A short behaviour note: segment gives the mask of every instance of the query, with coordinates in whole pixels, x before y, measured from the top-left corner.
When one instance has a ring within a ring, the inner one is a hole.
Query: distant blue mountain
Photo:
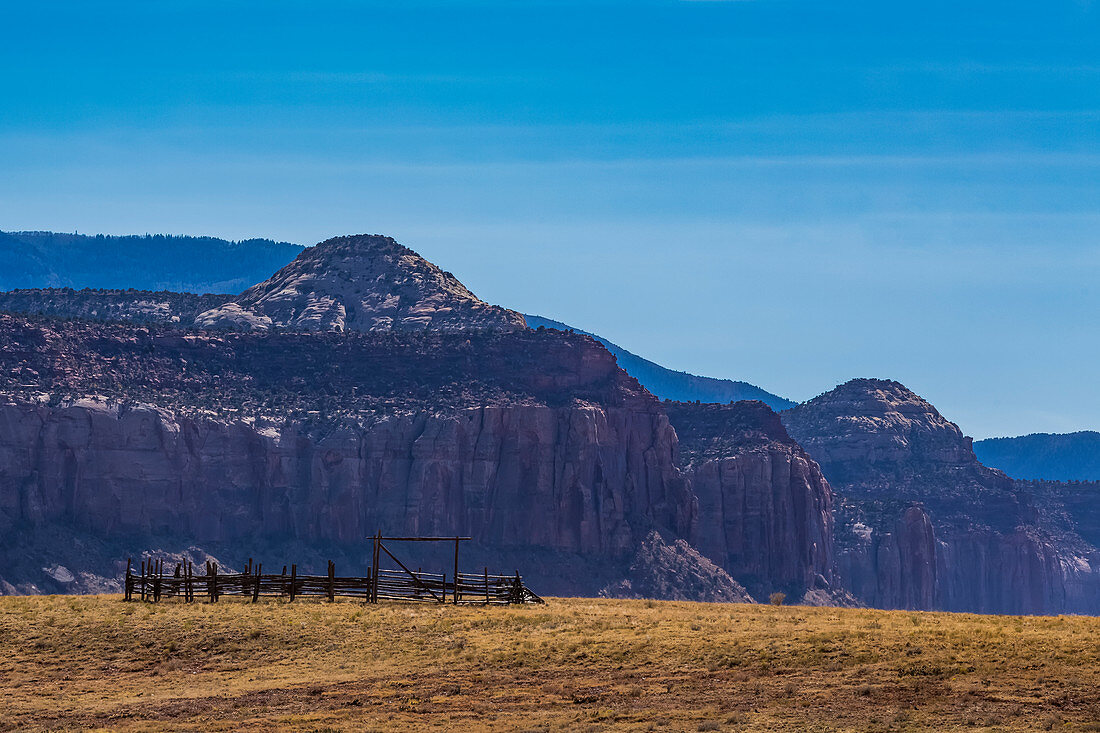
[[[1035,434],[1011,438],[995,438],[976,441],[973,446],[976,455],[984,465],[1000,469],[1013,478],[1029,480],[1070,481],[1100,481],[1100,432],[1084,431],[1067,434]]]
[[[744,400],[760,400],[777,411],[793,407],[796,403],[773,394],[746,382],[699,376],[669,369],[639,356],[599,336],[541,316],[524,315],[530,328],[542,327],[563,330],[571,330],[589,335],[604,345],[617,359],[620,366],[658,398],[686,402],[726,403]]]
[[[295,258],[303,250],[300,245],[263,239],[232,241],[211,237],[156,235],[132,236],[86,235],[45,232],[0,232],[0,289],[56,287],[161,290],[198,293],[237,293],[263,280]]]

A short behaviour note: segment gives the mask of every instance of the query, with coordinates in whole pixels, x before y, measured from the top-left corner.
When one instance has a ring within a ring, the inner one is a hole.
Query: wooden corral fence
[[[220,573],[217,563],[207,562],[203,574],[197,574],[191,562],[179,562],[167,575],[163,560],[143,560],[138,568],[128,559],[125,581],[125,600],[157,601],[175,597],[191,603],[200,597],[216,603],[221,596],[243,596],[255,602],[261,597],[277,597],[292,601],[301,596],[321,596],[332,602],[337,596],[357,598],[370,603],[385,601],[411,601],[462,604],[497,605],[543,603],[542,599],[525,586],[518,571],[512,576],[490,574],[487,567],[480,573],[458,572],[458,543],[469,538],[457,537],[440,538],[384,537],[379,534],[374,537],[373,561],[365,576],[337,576],[334,562],[328,561],[328,575],[298,575],[297,565],[283,566],[279,574],[263,574],[261,564],[253,564],[251,557],[241,573]],[[434,573],[411,569],[394,556],[384,542],[454,541],[455,553],[454,571],[449,580],[446,573]],[[379,568],[383,553],[399,565],[398,569]]]

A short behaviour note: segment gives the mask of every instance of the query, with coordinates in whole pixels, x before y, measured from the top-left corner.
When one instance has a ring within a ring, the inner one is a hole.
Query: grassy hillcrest
[[[1009,617],[848,609],[553,598],[546,606],[498,608],[267,602],[125,604],[117,597],[0,597],[0,730],[95,728],[118,730],[443,730],[460,728],[486,730],[1095,730],[1100,711],[1100,619],[1080,617]]]

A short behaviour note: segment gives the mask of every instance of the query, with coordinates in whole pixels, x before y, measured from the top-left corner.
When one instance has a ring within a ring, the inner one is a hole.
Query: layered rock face
[[[200,295],[167,291],[76,289],[68,288],[17,289],[0,293],[0,312],[102,321],[124,321],[137,323],[190,324],[199,313],[223,303],[232,296],[213,294]]]
[[[1096,612],[1082,591],[1067,592],[1068,585],[1090,584],[1095,573],[1081,557],[1079,542],[1069,543],[1050,531],[1034,501],[1003,473],[982,466],[973,455],[971,441],[924,400],[896,382],[860,378],[781,414],[788,431],[818,462],[836,492],[836,543],[841,582],[866,604],[878,607],[1016,613]],[[1081,580],[1081,561],[1087,567]]]
[[[96,396],[119,402],[145,402],[175,413],[212,417],[325,422],[352,417],[423,411],[444,411],[476,406],[531,405],[568,406],[579,400],[608,405],[631,405],[643,410],[659,410],[657,401],[617,366],[613,357],[590,337],[553,331],[438,333],[287,333],[253,334],[191,331],[160,327],[58,321],[0,314],[0,395],[32,403],[46,396],[55,403]]]
[[[689,539],[700,552],[722,566],[757,598],[766,598],[773,592],[783,592],[794,601],[812,590],[832,591],[835,583],[835,568],[832,553],[832,493],[817,465],[787,433],[777,415],[763,402],[747,401],[729,405],[676,403],[663,403],[679,438],[681,464],[699,502],[699,518]]]
[[[239,330],[266,330],[276,327],[299,331],[393,331],[499,329],[521,329],[527,327],[521,314],[483,302],[453,276],[387,236],[358,235],[333,238],[303,251],[293,262],[231,301],[200,314],[194,321],[199,328],[229,328]]]
[[[739,581],[764,595],[781,589],[792,599],[833,590],[828,489],[813,461],[787,436],[774,413],[760,402],[723,407],[660,403],[617,367],[614,358],[590,337],[556,331],[375,333],[221,333],[0,316],[0,553],[22,558],[25,538],[80,536],[99,549],[65,561],[74,576],[108,566],[130,547],[208,552],[230,560],[269,548],[297,547],[299,552],[332,552],[361,564],[365,537],[380,529],[393,534],[467,534],[476,540],[471,556],[492,564],[514,560],[546,593],[591,593],[629,579],[632,594],[742,599]],[[668,539],[639,559],[638,548],[654,529]],[[695,567],[686,577],[655,582],[662,566],[672,573]],[[39,589],[60,589],[43,570],[32,580]],[[669,415],[685,436],[680,443]]]
[[[469,534],[483,554],[498,560],[526,552],[525,572],[544,573],[558,592],[594,593],[627,564],[638,545],[654,527],[677,537],[687,536],[695,520],[695,499],[676,465],[676,436],[658,402],[616,366],[612,356],[588,337],[557,332],[375,334],[198,334],[131,327],[49,322],[3,316],[0,320],[0,381],[8,398],[0,411],[0,537],[63,526],[104,540],[141,538],[230,547],[236,552],[297,543],[338,549],[365,548],[365,538],[377,530],[397,534]],[[124,382],[127,400],[90,398]],[[576,572],[550,566],[558,557],[580,563]]]
[[[631,552],[650,526],[670,527],[683,533],[692,519],[684,485],[671,461],[675,439],[662,414],[591,405],[563,408],[532,406],[473,408],[449,415],[415,414],[385,418],[360,428],[344,427],[320,436],[307,434],[295,425],[257,430],[253,425],[180,417],[155,408],[107,406],[85,400],[66,407],[11,405],[0,407],[0,531],[22,524],[64,523],[105,536],[183,536],[199,543],[269,539],[341,544],[361,543],[378,528],[390,534],[471,534],[480,544],[502,547],[523,546],[618,557]]]

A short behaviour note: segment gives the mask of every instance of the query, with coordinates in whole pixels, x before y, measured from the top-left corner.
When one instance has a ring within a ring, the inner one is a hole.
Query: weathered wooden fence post
[[[328,563],[328,602],[334,602],[335,598],[335,567],[334,562],[330,560]]]
[[[131,586],[132,582],[131,574],[132,558],[128,558],[126,572],[124,590],[124,601],[131,601],[132,590]]]
[[[485,604],[488,605],[490,601],[489,600],[489,584],[487,568],[486,566],[484,569],[485,595]]]
[[[374,544],[372,564],[372,576],[370,584],[370,595],[372,603],[378,603],[378,588],[379,570],[378,566],[380,557],[381,535],[379,530],[374,539]]]
[[[252,603],[257,603],[260,591],[260,586],[262,574],[262,564],[258,564],[255,577],[255,582],[252,597]]]
[[[459,559],[458,561],[460,539],[457,535],[454,539],[454,583],[453,602],[456,606],[459,601]]]
[[[296,564],[291,564],[291,576],[289,598],[290,602],[294,602],[296,591]]]

